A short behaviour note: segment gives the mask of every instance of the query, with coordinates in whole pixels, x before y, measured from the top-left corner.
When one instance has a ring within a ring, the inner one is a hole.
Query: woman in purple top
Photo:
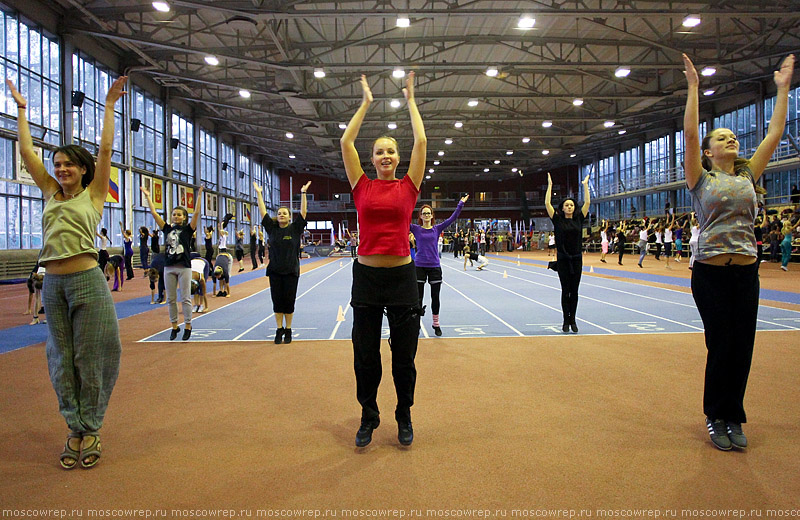
[[[442,280],[442,276],[438,248],[438,238],[443,230],[453,223],[458,217],[469,195],[465,195],[461,199],[452,215],[442,223],[434,225],[435,219],[431,206],[425,204],[419,211],[419,221],[421,225],[411,224],[410,229],[415,238],[417,250],[415,261],[419,294],[420,307],[422,307],[426,280],[431,286],[431,308],[433,316],[432,326],[437,337],[442,335],[439,320],[440,302],[439,298]]]

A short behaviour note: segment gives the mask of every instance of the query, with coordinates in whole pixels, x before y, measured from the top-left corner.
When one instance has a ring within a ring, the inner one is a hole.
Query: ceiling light
[[[500,160],[494,160],[494,163],[495,165],[500,164]]]
[[[161,12],[167,12],[171,11],[169,6],[166,2],[160,1],[151,2],[154,9]]]
[[[626,67],[622,66],[620,67],[619,67],[615,70],[614,75],[619,78],[627,77],[630,74],[631,70]]]
[[[710,76],[715,74],[717,70],[713,67],[707,66],[701,70],[701,75],[704,76]]]
[[[683,20],[682,25],[685,27],[694,27],[698,26],[701,22],[701,20],[698,16],[694,15],[689,15]]]
[[[542,155],[548,155],[550,153],[548,149],[547,151],[546,149],[541,151]]]
[[[604,127],[609,128],[613,127],[615,124],[615,122],[610,120],[604,122]]]
[[[517,28],[522,29],[532,29],[535,23],[535,19],[529,16],[524,16],[519,19],[517,24]]]
[[[708,89],[703,92],[704,96],[710,96],[714,94],[715,92],[716,91],[712,89]]]
[[[460,128],[463,127],[463,123],[461,121],[457,121],[454,123],[454,127],[456,128]]]
[[[239,90],[239,95],[243,98],[248,99],[251,97],[251,93],[247,90],[241,89],[243,90]]]
[[[485,74],[490,77],[496,77],[498,74],[498,69],[494,67],[490,67],[486,70]]]
[[[293,154],[289,154],[291,155],[287,156],[291,159],[295,159],[297,157]]]
[[[339,123],[339,129],[345,130],[347,128],[347,124],[345,123]]]
[[[320,79],[325,77],[326,73],[325,72],[322,68],[315,68],[314,73],[314,75],[315,77]]]
[[[469,105],[467,106],[473,107],[477,106],[479,102],[475,99],[470,99],[467,104]]]
[[[453,139],[449,138],[448,138],[443,142],[447,145],[449,145],[453,143]]]
[[[515,167],[510,170],[514,173],[516,173],[518,170],[518,168]]]
[[[542,127],[547,128],[551,127],[553,123],[552,122],[552,121],[547,120],[542,122]]]
[[[286,132],[285,136],[289,139],[293,139],[294,138],[294,134],[290,132]]]
[[[426,179],[431,179],[431,177],[432,176],[428,175],[427,174]]]
[[[204,58],[205,62],[210,65],[215,66],[219,65],[219,61],[215,56],[209,55]]]
[[[524,137],[523,139],[522,137],[522,142],[526,144],[530,142],[530,138],[528,137]]]
[[[435,172],[435,169],[431,168],[427,171],[431,174]]]
[[[392,74],[394,78],[398,78],[399,79],[404,77],[405,76],[405,72],[403,68],[395,68]]]
[[[484,171],[486,173],[490,172],[490,169],[488,168],[484,168],[483,172]]]
[[[435,160],[433,163],[434,166],[438,166],[440,163],[440,161],[439,160]]]
[[[440,150],[439,152],[438,150],[438,156],[442,156],[445,155],[445,152]]]
[[[584,101],[583,99],[579,98],[575,98],[572,103],[573,103],[574,106],[579,106],[583,105]]]
[[[626,130],[622,129],[618,131],[618,135],[624,135],[626,132]]]
[[[397,18],[396,22],[396,26],[400,28],[406,28],[410,26],[410,19],[405,16],[401,16]]]
[[[514,151],[512,150],[507,150],[506,155],[513,155]]]
[[[390,106],[394,108],[398,108],[401,106],[401,102],[397,99],[392,99],[390,103]]]
[[[395,122],[391,122],[386,126],[390,129],[393,130],[397,128],[397,124]]]
[[[572,158],[576,157],[576,154],[574,153],[572,154],[570,154],[570,158]]]

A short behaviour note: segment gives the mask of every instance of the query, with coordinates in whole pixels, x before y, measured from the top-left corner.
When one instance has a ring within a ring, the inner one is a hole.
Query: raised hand
[[[699,78],[696,70],[691,60],[686,54],[682,54],[683,59],[685,68],[684,73],[686,77],[688,85],[691,87],[695,87],[699,85]]]
[[[373,100],[373,96],[365,75],[361,75],[361,83],[363,95],[362,102],[367,103],[371,103]]]
[[[787,88],[791,85],[791,81],[795,58],[793,54],[789,54],[783,61],[779,70],[774,72],[774,79],[775,83],[778,88],[784,87]]]
[[[254,181],[253,184],[254,189],[258,194],[262,193],[262,188],[259,184]]]
[[[312,181],[308,181],[301,189],[300,191],[303,193],[305,193],[308,189]]]
[[[149,198],[151,195],[149,190],[143,186],[142,187],[141,185],[140,190],[145,196]]]
[[[467,194],[461,198],[461,202],[466,203],[469,197],[469,194]]]
[[[403,89],[403,93],[407,101],[414,101],[414,87],[415,71],[410,71],[407,77],[406,84],[406,88]]]
[[[16,103],[19,108],[27,108],[27,100],[17,90],[11,80],[7,79],[6,83],[9,88]]]
[[[127,76],[121,76],[116,79],[110,88],[106,96],[106,103],[114,104],[124,95],[128,93],[122,90],[129,77]]]
[[[583,180],[582,183],[584,186],[588,185],[589,180],[590,176],[588,173]]]
[[[547,174],[548,186],[552,186],[552,181],[551,176],[549,171]]]

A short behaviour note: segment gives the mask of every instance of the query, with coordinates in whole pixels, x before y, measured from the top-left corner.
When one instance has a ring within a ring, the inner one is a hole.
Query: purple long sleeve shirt
[[[445,229],[457,219],[465,203],[460,200],[457,206],[451,217],[427,230],[418,224],[411,224],[410,229],[416,239],[417,251],[414,261],[415,265],[419,267],[432,268],[440,267],[440,263],[438,249],[438,238],[444,228]]]

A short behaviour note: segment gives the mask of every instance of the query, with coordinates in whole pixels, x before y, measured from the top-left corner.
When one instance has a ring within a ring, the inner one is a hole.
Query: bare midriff
[[[733,265],[750,265],[756,262],[756,257],[734,253],[724,253],[709,258],[696,261],[706,264],[718,266]]]
[[[411,263],[411,257],[409,256],[387,255],[377,254],[375,255],[358,255],[358,261],[359,263],[366,266],[380,268],[389,268],[402,266]]]
[[[80,272],[94,268],[98,265],[96,257],[90,253],[83,253],[67,258],[47,261],[45,265],[47,274],[53,274],[62,275]]]

